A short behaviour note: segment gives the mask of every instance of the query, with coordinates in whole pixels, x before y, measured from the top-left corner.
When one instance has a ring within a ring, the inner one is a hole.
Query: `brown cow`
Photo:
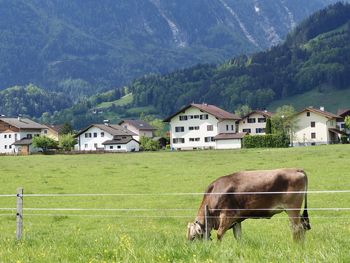
[[[221,177],[210,184],[205,193],[194,223],[188,223],[187,239],[191,240],[203,238],[205,230],[205,206],[208,205],[208,234],[213,229],[217,230],[217,237],[220,241],[224,234],[228,229],[233,228],[234,235],[236,239],[240,238],[241,232],[241,222],[250,218],[270,218],[275,214],[285,211],[289,216],[292,226],[294,240],[299,241],[304,239],[304,231],[311,229],[308,216],[307,207],[307,177],[304,171],[300,169],[288,168],[284,169],[259,171],[244,171]],[[304,210],[302,216],[299,215],[304,197]]]

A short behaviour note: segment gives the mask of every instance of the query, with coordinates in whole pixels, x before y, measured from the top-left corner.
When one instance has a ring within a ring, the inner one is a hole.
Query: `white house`
[[[337,129],[337,119],[341,117],[329,112],[325,111],[323,107],[316,109],[312,107],[308,107],[301,111],[295,115],[295,124],[296,128],[293,132],[293,146],[303,146],[325,144],[339,143],[339,136],[346,133]]]
[[[240,118],[239,125],[238,125],[240,133],[244,132],[253,135],[263,135],[265,134],[266,124],[267,119],[272,117],[273,113],[267,111],[255,110]]]
[[[170,138],[171,148],[179,150],[196,149],[207,149],[211,148],[216,149],[226,149],[241,148],[241,140],[246,133],[241,133],[237,134],[236,123],[240,118],[237,116],[213,105],[203,104],[190,104],[164,120],[164,122],[170,122]]]
[[[93,124],[82,130],[75,136],[78,142],[75,148],[80,151],[96,151],[100,150],[111,151],[139,151],[139,142],[132,138],[136,135],[136,134],[126,129],[119,125],[108,124],[110,123],[105,121],[105,124]]]
[[[124,128],[136,134],[133,138],[138,141],[139,141],[142,136],[151,138],[155,137],[154,136],[153,132],[157,129],[153,127],[146,122],[141,120],[123,120],[118,124],[120,125]]]
[[[0,117],[0,153],[5,154],[29,154],[40,150],[40,149],[32,147],[32,138],[35,136],[46,135],[48,130],[46,126],[40,124],[33,121],[29,119],[20,117],[16,118],[4,117]]]

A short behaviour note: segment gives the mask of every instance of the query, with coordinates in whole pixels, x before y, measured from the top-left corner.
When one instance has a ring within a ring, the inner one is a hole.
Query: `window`
[[[113,146],[109,146],[109,149],[113,149]]]
[[[175,127],[175,132],[184,132],[184,127],[182,126],[177,126],[179,127]]]
[[[208,114],[202,114],[201,116],[200,114],[200,119],[203,120],[208,119]]]
[[[256,123],[256,119],[254,118],[248,118],[248,123]]]
[[[5,145],[4,148],[7,149],[7,145]]]
[[[243,129],[242,131],[247,133],[251,133],[251,129]]]
[[[87,148],[88,148],[88,144],[85,144],[84,147]]]
[[[311,123],[311,127],[315,127],[315,122],[313,120]]]
[[[11,134],[10,135],[9,133],[8,138],[11,138]]]
[[[44,133],[45,134],[49,133],[48,132],[45,128]]]
[[[183,116],[179,116],[179,120],[182,121],[188,120],[187,119],[187,115],[181,115]]]
[[[26,137],[27,139],[31,139],[32,138],[32,134],[27,134]]]
[[[92,138],[91,133],[85,133],[85,138],[91,138],[91,136]]]
[[[6,133],[4,136],[5,140],[7,137]]]
[[[207,131],[213,131],[213,125],[207,125]]]
[[[266,122],[266,118],[258,118],[258,123],[265,123]]]
[[[231,129],[233,132],[234,128],[234,125],[231,125]]]
[[[199,126],[191,126],[190,125],[189,130],[199,130]]]
[[[309,117],[310,117],[310,112],[306,112],[306,116]]]
[[[214,141],[214,137],[205,137],[204,140],[206,142],[213,142]]]
[[[101,132],[101,137],[104,137],[104,132]]]
[[[98,147],[97,143],[94,143],[94,148],[97,149]]]
[[[256,128],[256,132],[257,134],[260,133],[265,133],[265,128]]]
[[[95,133],[97,132],[93,133],[93,135],[96,139],[97,136],[97,133]]]
[[[311,138],[314,139],[316,138],[316,133],[312,132],[314,133],[311,133]]]
[[[189,141],[192,142],[196,141],[196,142],[200,141],[200,138],[189,138]]]
[[[9,145],[9,149],[12,149],[12,145]]]
[[[15,134],[15,140],[17,140],[17,134]]]
[[[193,115],[188,115],[188,119],[193,119]]]
[[[229,125],[226,125],[226,131],[230,130],[229,129]]]
[[[185,143],[185,139],[183,138],[173,138],[173,142],[174,144],[179,143]]]
[[[121,149],[121,146],[119,145],[118,144],[117,149]]]
[[[194,115],[194,119],[199,119],[200,116],[198,115]]]
[[[341,126],[342,129],[345,129],[345,123],[342,123]]]

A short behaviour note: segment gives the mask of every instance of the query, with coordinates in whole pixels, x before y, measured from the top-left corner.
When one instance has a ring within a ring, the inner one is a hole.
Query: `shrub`
[[[140,139],[140,150],[145,151],[156,151],[160,149],[160,146],[158,141],[155,141],[150,138],[142,136]]]
[[[43,152],[47,152],[50,149],[56,149],[58,146],[58,142],[46,136],[35,136],[32,141],[32,143],[33,147],[38,148],[42,148]]]
[[[286,135],[282,134],[268,134],[264,135],[248,135],[244,136],[243,141],[243,147],[246,148],[277,148],[288,147],[290,142],[288,137]]]

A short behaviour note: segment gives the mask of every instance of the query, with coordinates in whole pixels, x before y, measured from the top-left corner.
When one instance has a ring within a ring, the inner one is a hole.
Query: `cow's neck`
[[[196,221],[198,221],[201,225],[205,225],[205,204],[201,206],[197,214]]]

